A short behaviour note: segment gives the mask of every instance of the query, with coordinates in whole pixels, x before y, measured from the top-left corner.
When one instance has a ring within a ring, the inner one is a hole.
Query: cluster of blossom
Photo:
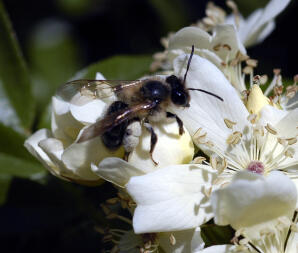
[[[185,109],[170,108],[183,120],[185,134],[179,136],[176,122],[164,121],[152,124],[159,138],[153,154],[158,163],[157,167],[149,156],[150,144],[150,135],[146,131],[142,132],[138,146],[133,150],[127,162],[122,159],[123,149],[113,153],[104,146],[99,136],[81,143],[76,142],[79,135],[86,127],[102,118],[108,105],[117,99],[113,96],[101,99],[75,94],[69,99],[54,96],[52,102],[52,130],[41,129],[27,139],[25,146],[35,156],[55,175],[60,178],[90,185],[101,183],[104,179],[114,184],[119,191],[118,196],[107,201],[102,207],[108,218],[118,218],[131,224],[129,219],[113,212],[109,206],[118,203],[132,214],[132,230],[110,229],[105,239],[114,238],[116,245],[110,252],[177,252],[207,253],[234,252],[291,253],[298,252],[297,198],[298,184],[298,161],[297,126],[298,112],[296,98],[298,76],[294,77],[293,85],[284,89],[279,69],[274,71],[274,76],[264,94],[259,86],[267,83],[268,77],[253,74],[257,61],[247,56],[246,47],[262,42],[275,28],[274,18],[289,4],[289,0],[271,0],[265,8],[257,10],[245,20],[231,0],[227,2],[233,13],[227,17],[223,10],[212,4],[207,5],[206,17],[195,25],[184,28],[164,39],[165,52],[155,54],[152,70],[162,69],[163,73],[184,77],[191,47],[194,44],[194,52],[186,80],[186,86],[208,90],[223,98],[224,102],[202,93],[196,92],[191,93],[190,107]],[[206,247],[201,235],[200,227],[212,219],[216,225],[230,225],[236,232],[231,244]],[[196,155],[195,146],[204,152],[205,156]],[[105,79],[99,73],[95,79]],[[248,78],[249,88],[245,87]]]

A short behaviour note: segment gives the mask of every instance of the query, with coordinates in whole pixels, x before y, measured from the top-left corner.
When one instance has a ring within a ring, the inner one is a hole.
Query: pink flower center
[[[258,161],[254,161],[250,162],[250,163],[247,168],[247,170],[252,172],[255,173],[259,174],[263,174],[264,170],[264,166],[262,162]]]

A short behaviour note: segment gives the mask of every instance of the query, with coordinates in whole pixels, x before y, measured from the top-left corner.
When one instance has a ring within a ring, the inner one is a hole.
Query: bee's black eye
[[[168,76],[166,79],[166,82],[169,83],[172,89],[181,89],[183,86],[183,84],[182,84],[180,79],[176,76],[174,75],[170,75],[172,76]]]
[[[172,102],[176,105],[183,106],[187,106],[187,105],[189,101],[189,95],[182,90],[174,90],[173,92],[172,90],[171,96]]]

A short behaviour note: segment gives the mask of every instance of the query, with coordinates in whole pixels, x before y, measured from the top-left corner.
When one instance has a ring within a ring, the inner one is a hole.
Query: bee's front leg
[[[151,125],[148,120],[145,120],[144,125],[148,131],[149,131],[151,135],[150,148],[150,153],[151,159],[155,165],[156,167],[158,164],[153,158],[153,152],[157,142],[158,138],[155,132],[154,131],[153,127]]]
[[[182,121],[177,115],[170,112],[167,112],[167,118],[175,118],[177,122],[179,129],[179,135],[182,135],[184,132],[183,123]]]

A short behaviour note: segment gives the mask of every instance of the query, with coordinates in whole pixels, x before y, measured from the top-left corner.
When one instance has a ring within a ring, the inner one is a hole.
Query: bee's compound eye
[[[171,96],[172,102],[176,105],[183,106],[187,106],[188,102],[189,102],[189,98],[188,94],[182,91],[177,90],[173,92],[172,92]]]

